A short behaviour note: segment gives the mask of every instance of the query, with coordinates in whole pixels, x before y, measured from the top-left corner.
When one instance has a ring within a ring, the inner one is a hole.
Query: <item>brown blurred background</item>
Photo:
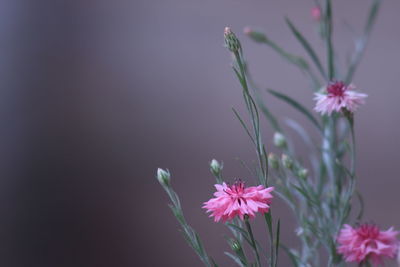
[[[229,24],[241,39],[255,79],[260,85],[287,93],[311,108],[313,103],[307,81],[297,69],[283,61],[269,49],[251,42],[241,33],[244,26],[253,26],[266,32],[269,37],[294,53],[305,54],[284,23],[283,16],[289,16],[323,57],[323,47],[316,34],[316,25],[310,17],[311,0],[237,0],[29,1],[0,1],[1,88],[0,93],[1,160],[0,199],[0,265],[6,267],[24,266],[31,267],[202,266],[196,256],[184,242],[176,222],[167,206],[167,198],[155,178],[156,167],[168,168],[173,176],[173,185],[181,197],[187,219],[201,235],[210,254],[223,266],[234,265],[222,252],[229,249],[224,239],[225,230],[221,223],[216,224],[204,214],[200,204],[211,196],[214,180],[208,170],[208,163],[213,157],[224,162],[226,178],[245,178],[251,185],[253,181],[236,158],[250,162],[256,157],[249,141],[231,111],[231,106],[243,111],[240,88],[230,68],[230,55],[223,47],[222,33],[225,26]],[[366,198],[365,220],[375,222],[383,227],[394,226],[400,229],[398,158],[400,129],[399,125],[400,41],[400,1],[386,0],[383,4],[368,50],[354,81],[360,90],[369,94],[368,103],[357,114],[359,188]],[[370,1],[362,0],[334,0],[335,43],[342,56],[353,50],[353,32],[360,35]],[[293,218],[278,199],[274,204],[274,216],[282,219],[283,243],[296,246],[293,236]],[[303,119],[286,105],[265,95],[265,99],[271,109],[281,118]],[[263,120],[265,140],[270,145],[272,133]],[[262,221],[256,220],[256,230],[263,239]],[[282,253],[281,266],[287,266],[286,256]]]

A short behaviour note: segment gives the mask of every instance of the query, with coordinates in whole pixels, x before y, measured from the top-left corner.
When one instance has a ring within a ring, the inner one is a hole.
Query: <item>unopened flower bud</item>
[[[248,36],[254,41],[260,43],[264,43],[268,41],[266,35],[260,32],[255,31],[249,27],[245,27],[244,29],[244,33]]]
[[[298,172],[298,177],[302,179],[306,179],[308,176],[308,170],[304,168],[301,168]]]
[[[279,132],[275,132],[273,139],[273,141],[275,145],[276,146],[280,148],[285,148],[287,144],[285,136]]]
[[[275,154],[271,153],[269,153],[268,156],[268,160],[269,166],[273,169],[278,170],[279,168],[279,162],[278,158]]]
[[[317,6],[316,6],[311,9],[311,15],[312,19],[318,22],[321,20],[322,14],[321,8]]]
[[[231,245],[231,249],[236,252],[240,251],[241,250],[241,246],[239,242],[237,240],[233,240],[233,238],[230,243]]]
[[[282,165],[286,168],[290,170],[294,169],[293,168],[293,164],[294,166],[293,160],[287,155],[286,154],[282,154],[281,161],[282,161]]]
[[[304,228],[300,227],[299,227],[295,229],[295,232],[297,236],[300,236],[304,234]]]
[[[170,174],[168,170],[166,171],[160,168],[158,168],[157,173],[157,178],[160,183],[165,186],[168,186],[170,182]]]
[[[216,176],[218,176],[223,168],[223,164],[220,164],[217,160],[213,159],[210,164],[210,169],[212,173]]]
[[[234,53],[239,51],[241,47],[241,45],[238,39],[234,33],[233,33],[229,27],[226,27],[224,31],[224,37],[225,45],[230,51]]]

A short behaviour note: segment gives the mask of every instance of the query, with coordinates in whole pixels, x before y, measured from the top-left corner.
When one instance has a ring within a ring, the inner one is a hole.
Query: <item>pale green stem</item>
[[[253,249],[255,253],[256,257],[257,266],[261,266],[260,258],[257,246],[257,244],[253,235],[252,229],[248,219],[248,217],[246,214],[245,221],[246,227],[252,243]]]

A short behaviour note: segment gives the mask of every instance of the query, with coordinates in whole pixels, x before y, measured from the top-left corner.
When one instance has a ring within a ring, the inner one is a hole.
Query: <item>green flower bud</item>
[[[275,154],[271,153],[269,153],[268,156],[268,160],[269,166],[273,169],[278,170],[279,168],[279,162],[278,158]]]
[[[248,36],[254,41],[260,43],[264,43],[268,42],[268,40],[265,34],[255,31],[249,27],[245,27],[244,29],[244,33]]]
[[[157,173],[157,178],[161,185],[162,184],[164,186],[168,186],[170,182],[170,174],[168,170],[166,171],[160,168],[158,168]]]
[[[241,45],[238,39],[234,33],[233,33],[229,27],[226,27],[224,31],[224,37],[225,45],[230,51],[234,53],[239,51],[241,49]]]
[[[276,132],[274,135],[273,139],[274,145],[278,147],[279,148],[285,148],[287,145],[286,139],[284,135],[279,132]]]
[[[223,164],[220,164],[217,160],[213,159],[210,164],[210,169],[212,173],[216,176],[218,176],[222,170],[223,168]]]
[[[298,173],[298,177],[302,179],[306,179],[308,177],[308,173],[309,173],[307,169],[303,168],[299,170]]]
[[[288,169],[291,170],[293,169],[294,165],[293,161],[290,157],[285,154],[282,154],[281,161],[283,166]]]
[[[230,245],[231,245],[231,249],[236,252],[240,251],[242,249],[240,243],[236,240],[231,240]]]

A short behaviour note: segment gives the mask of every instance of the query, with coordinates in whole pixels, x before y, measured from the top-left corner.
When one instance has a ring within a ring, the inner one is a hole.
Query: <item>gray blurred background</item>
[[[289,16],[323,57],[324,49],[316,34],[316,23],[310,18],[311,0],[239,0],[23,1],[0,1],[0,75],[1,79],[0,102],[1,151],[0,208],[0,265],[5,267],[146,266],[201,266],[197,257],[185,243],[167,204],[167,198],[155,178],[156,167],[168,168],[173,176],[173,184],[181,198],[187,219],[202,237],[210,254],[223,266],[234,265],[222,252],[229,249],[225,242],[223,225],[213,223],[201,208],[202,203],[211,197],[214,180],[207,165],[213,157],[224,162],[226,178],[244,178],[251,185],[254,181],[236,158],[251,162],[256,157],[248,139],[231,111],[232,106],[244,112],[240,88],[230,67],[231,57],[223,47],[223,28],[229,24],[241,39],[254,78],[259,85],[287,93],[311,108],[313,103],[307,80],[296,68],[287,64],[268,48],[252,43],[241,33],[244,26],[252,26],[263,31],[288,50],[301,55],[305,54],[284,23],[284,16]],[[364,59],[354,81],[358,88],[369,95],[368,102],[356,115],[357,128],[359,189],[365,196],[365,220],[374,222],[383,227],[395,226],[400,229],[398,159],[400,129],[399,125],[400,41],[400,1],[385,0]],[[353,49],[354,33],[361,34],[370,0],[334,0],[335,44],[340,55],[348,55]],[[293,218],[281,202],[277,199],[273,205],[275,218],[282,218],[282,242],[295,247]],[[265,95],[265,100],[278,117],[297,119],[310,129],[309,125],[288,106]],[[264,141],[270,146],[272,133],[264,120]],[[265,239],[261,220],[255,220],[256,231]],[[288,266],[283,251],[280,266]],[[341,56],[341,66],[345,66],[345,57]]]

